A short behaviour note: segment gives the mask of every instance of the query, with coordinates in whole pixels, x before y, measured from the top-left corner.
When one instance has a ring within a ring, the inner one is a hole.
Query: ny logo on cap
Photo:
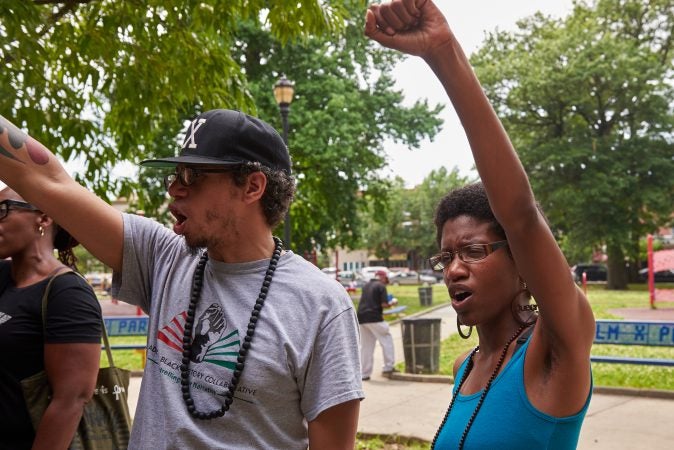
[[[186,147],[193,149],[198,147],[195,141],[195,134],[198,129],[206,122],[207,119],[201,118],[196,120],[192,121],[188,129],[188,134],[185,139],[182,146],[183,150]]]

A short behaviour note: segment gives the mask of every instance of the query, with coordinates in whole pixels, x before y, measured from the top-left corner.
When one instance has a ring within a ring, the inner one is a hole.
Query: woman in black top
[[[93,290],[82,278],[73,274],[66,274],[55,279],[49,292],[44,332],[42,320],[42,297],[50,278],[74,265],[75,259],[70,248],[78,244],[49,217],[26,202],[10,188],[0,190],[0,399],[0,449],[64,449],[68,447],[77,428],[85,404],[93,395],[100,359],[101,309]],[[37,429],[33,428],[23,396],[20,381],[42,371],[46,372],[53,394],[49,405]],[[54,255],[56,248],[59,258]]]

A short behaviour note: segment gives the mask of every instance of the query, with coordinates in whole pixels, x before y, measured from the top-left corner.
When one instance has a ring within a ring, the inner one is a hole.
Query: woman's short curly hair
[[[289,208],[295,193],[295,182],[294,177],[281,170],[273,170],[256,162],[249,162],[233,168],[232,173],[232,177],[236,186],[243,186],[247,178],[251,173],[260,171],[267,177],[267,184],[264,195],[261,199],[261,203],[266,220],[269,226],[273,228],[281,222]]]
[[[444,225],[447,221],[463,215],[475,218],[475,219],[489,223],[490,229],[498,235],[501,239],[506,239],[505,231],[494,215],[490,206],[485,189],[481,182],[476,182],[450,191],[439,203],[436,209],[434,222],[436,229],[436,240],[439,248],[441,246],[442,232]]]

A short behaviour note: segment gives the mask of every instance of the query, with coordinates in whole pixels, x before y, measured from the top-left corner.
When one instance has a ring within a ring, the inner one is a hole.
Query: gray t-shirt
[[[194,420],[187,411],[180,385],[183,331],[190,297],[191,283],[199,256],[190,253],[181,237],[152,220],[124,214],[124,237],[123,272],[114,274],[113,295],[118,299],[139,306],[149,314],[148,353],[129,449],[195,448],[212,449],[306,449],[308,445],[307,423],[328,408],[347,401],[365,398],[362,390],[357,322],[352,303],[344,288],[302,258],[289,252],[282,255],[274,275],[230,410],[223,417],[211,420]],[[191,395],[199,412],[220,409],[233,372],[233,368],[270,260],[231,264],[209,260],[205,269],[203,286],[194,319],[194,361],[190,362]]]

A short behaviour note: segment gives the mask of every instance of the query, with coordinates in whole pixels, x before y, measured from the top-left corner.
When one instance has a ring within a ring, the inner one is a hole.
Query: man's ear
[[[257,171],[250,174],[247,179],[246,190],[244,194],[245,200],[248,204],[249,203],[260,200],[264,194],[266,189],[267,179],[265,174],[261,171]]]

